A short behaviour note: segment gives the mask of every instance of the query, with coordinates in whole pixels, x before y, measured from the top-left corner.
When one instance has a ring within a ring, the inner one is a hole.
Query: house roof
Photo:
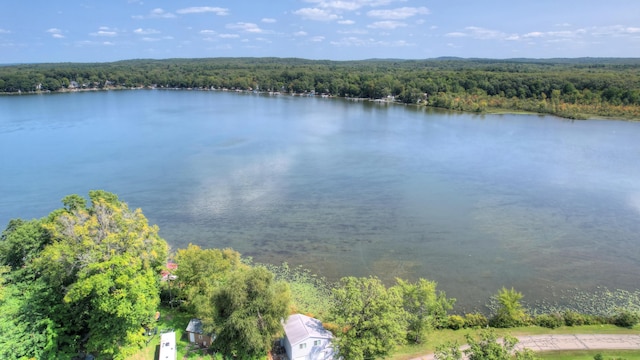
[[[199,334],[203,334],[203,332],[202,323],[200,319],[194,319],[196,318],[192,319],[191,319],[186,329],[187,332],[190,332]]]
[[[320,320],[300,314],[296,314],[288,317],[284,327],[287,338],[292,345],[308,338],[325,338],[329,339],[332,338],[332,334],[322,326],[322,322]]]

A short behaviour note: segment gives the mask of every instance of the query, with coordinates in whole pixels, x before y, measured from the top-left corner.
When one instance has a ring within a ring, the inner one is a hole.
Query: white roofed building
[[[290,360],[332,360],[334,357],[334,351],[331,343],[332,337],[332,333],[324,328],[320,320],[300,314],[296,314],[288,317],[284,327],[285,334],[284,343],[285,350]]]

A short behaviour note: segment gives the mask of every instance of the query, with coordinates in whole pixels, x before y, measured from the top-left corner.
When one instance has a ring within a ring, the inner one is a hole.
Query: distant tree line
[[[560,59],[538,60],[527,59],[495,60],[444,58],[429,60],[378,60],[344,61],[309,60],[289,58],[212,58],[206,59],[131,60],[108,63],[69,63],[14,65],[0,67],[0,93],[22,93],[87,89],[155,87],[159,88],[224,89],[326,94],[332,96],[377,99],[388,98],[407,104],[421,103],[430,106],[467,111],[481,112],[492,109],[521,110],[558,115],[571,118],[581,118],[588,115],[640,118],[640,59]]]

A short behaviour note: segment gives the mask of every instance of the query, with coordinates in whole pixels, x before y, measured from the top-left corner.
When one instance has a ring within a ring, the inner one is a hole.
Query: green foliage
[[[640,322],[640,317],[637,312],[632,311],[627,309],[621,309],[612,317],[612,323],[617,326],[621,327],[632,328]]]
[[[31,262],[34,258],[38,256],[44,247],[51,242],[51,238],[45,228],[42,225],[44,220],[36,220],[26,221],[19,219],[12,219],[0,236],[0,265],[5,265],[10,267],[12,271],[18,271]]]
[[[287,317],[290,303],[290,292],[286,283],[275,281],[273,274],[263,267],[258,266],[242,271],[232,273],[227,282],[220,287],[213,297],[215,312],[214,319],[202,318],[206,330],[210,330],[217,335],[212,347],[229,358],[233,356],[243,359],[252,358],[265,355],[271,348],[273,340],[282,333],[281,320]]]
[[[175,257],[178,267],[175,272],[176,278],[174,289],[179,292],[178,297],[183,300],[183,305],[187,311],[199,318],[212,317],[215,310],[213,309],[211,299],[216,289],[225,283],[231,272],[248,268],[248,266],[243,264],[239,253],[231,249],[203,249],[196,245],[189,244],[187,248],[178,250]]]
[[[159,302],[158,290],[159,270],[166,259],[168,246],[158,235],[158,227],[150,226],[140,210],[132,211],[113,194],[99,190],[89,192],[91,203],[88,208],[85,201],[77,195],[68,196],[63,201],[65,208],[53,211],[46,219],[28,221],[12,221],[3,234],[0,245],[5,251],[0,260],[13,270],[4,277],[10,280],[10,294],[1,305],[0,326],[11,328],[11,336],[0,339],[0,352],[10,346],[10,358],[32,357],[39,358],[69,358],[81,351],[87,351],[100,357],[123,358],[143,342],[142,327],[151,322]]]
[[[585,315],[572,310],[568,310],[563,313],[563,316],[565,324],[565,325],[570,326],[579,326],[584,325],[588,323],[587,316]]]
[[[503,287],[498,293],[495,298],[499,304],[496,315],[490,320],[490,326],[498,328],[505,328],[521,326],[527,324],[529,319],[524,308],[520,302],[523,296],[522,293],[518,292],[513,288],[507,289]]]
[[[434,354],[434,359],[439,360],[461,360],[463,355],[460,346],[457,342],[448,342],[438,346]]]
[[[372,359],[385,357],[392,353],[395,346],[403,342],[405,335],[405,313],[401,305],[402,301],[401,294],[395,288],[387,289],[376,277],[364,278],[346,277],[341,279],[339,284],[333,291],[336,306],[332,309],[331,316],[333,321],[341,330],[337,335],[335,342],[339,355],[346,359],[355,360]]]
[[[81,89],[145,87],[254,90],[300,93],[326,93],[334,96],[379,99],[390,95],[400,102],[408,104],[424,103],[430,106],[476,112],[482,112],[492,108],[550,113],[569,118],[584,118],[584,113],[605,116],[640,117],[640,64],[637,59],[508,60],[446,59],[419,60],[317,61],[298,59],[256,58],[214,58],[204,59],[137,60],[97,64],[36,64],[5,66],[0,67],[0,92],[70,91],[71,81],[77,82]]]
[[[487,331],[480,331],[478,340],[468,333],[466,337],[469,348],[463,351],[469,360],[512,360],[512,353],[514,359],[521,360],[531,360],[535,359],[534,353],[527,349],[520,351],[514,351],[516,345],[518,341],[514,336],[506,335],[500,343],[495,332],[491,330]]]
[[[535,324],[542,327],[553,329],[560,327],[564,324],[564,319],[562,314],[556,313],[550,314],[544,314],[538,315],[535,319]]]
[[[453,330],[457,330],[461,329],[466,326],[465,325],[465,320],[462,316],[456,315],[450,315],[448,319],[448,327]]]
[[[443,328],[447,326],[447,312],[452,309],[455,299],[447,299],[445,293],[441,291],[436,291],[437,283],[424,279],[420,279],[415,283],[410,283],[400,279],[396,279],[397,284],[395,287],[402,297],[402,304],[406,314],[408,324],[407,333],[407,339],[412,342],[419,343],[425,340],[427,331],[436,328]]]
[[[487,317],[480,313],[469,313],[465,315],[464,319],[465,323],[465,327],[468,328],[483,328],[487,327],[488,323]]]

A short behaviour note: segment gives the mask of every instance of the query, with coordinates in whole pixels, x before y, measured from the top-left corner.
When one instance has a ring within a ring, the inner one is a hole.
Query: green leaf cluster
[[[215,310],[213,321],[213,329],[216,337],[211,347],[220,352],[227,357],[236,357],[242,359],[249,359],[266,355],[277,336],[282,335],[282,323],[289,313],[290,295],[288,285],[283,282],[275,281],[273,273],[260,265],[249,269],[235,272],[230,275],[228,282],[222,285],[215,293],[212,300]]]
[[[0,329],[11,335],[0,337],[0,357],[5,359],[70,357],[79,353],[92,353],[101,358],[123,358],[144,342],[143,327],[151,323],[159,303],[159,272],[167,258],[168,246],[158,235],[158,228],[149,224],[140,210],[131,210],[113,194],[98,190],[89,192],[90,205],[79,195],[70,195],[63,200],[64,208],[53,211],[48,217],[32,221],[12,220],[0,238],[0,264],[9,270],[2,275],[4,282],[0,304]]]

